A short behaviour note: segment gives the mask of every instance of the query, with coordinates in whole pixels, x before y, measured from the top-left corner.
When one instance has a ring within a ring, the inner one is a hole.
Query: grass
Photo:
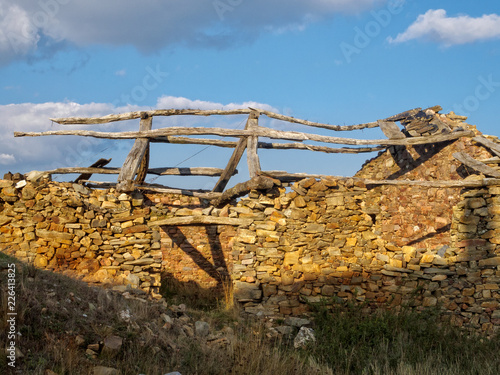
[[[301,375],[374,374],[422,375],[431,374],[500,374],[500,362],[497,354],[500,348],[498,337],[488,340],[467,334],[438,321],[436,311],[431,310],[418,314],[406,309],[398,314],[389,311],[366,315],[364,308],[347,303],[316,307],[314,313],[316,342],[303,349],[294,349],[290,342],[270,337],[267,321],[242,317],[237,305],[232,306],[232,290],[229,286],[209,291],[173,282],[166,282],[162,290],[169,304],[125,298],[122,294],[100,288],[92,287],[73,279],[17,263],[16,307],[18,315],[17,329],[21,334],[17,345],[25,357],[18,359],[18,373],[38,375],[50,370],[58,374],[92,374],[94,367],[98,365],[119,368],[122,374],[163,374],[178,370],[182,375],[203,374],[245,374],[252,375],[297,374]],[[5,342],[7,329],[6,316],[7,285],[5,265],[15,260],[0,253],[0,344]],[[123,346],[115,357],[93,356],[87,353],[87,345],[99,343],[111,334],[123,337]],[[197,319],[210,323],[212,338],[201,338],[189,331]],[[162,313],[173,317],[175,324],[171,327],[166,325]],[[6,373],[6,358],[0,356],[0,373]],[[186,314],[170,307],[181,303],[186,305]],[[119,316],[124,311],[129,311],[130,319],[124,320]]]
[[[441,320],[437,309],[429,309],[420,313],[405,307],[398,313],[391,311],[378,311],[368,315],[363,306],[343,302],[334,304],[332,308],[321,306],[315,308],[315,320],[317,344],[306,349],[307,355],[311,356],[332,369],[335,374],[484,374],[500,374],[500,359],[495,355],[500,349],[500,341],[498,336],[488,340],[474,334],[467,333]]]

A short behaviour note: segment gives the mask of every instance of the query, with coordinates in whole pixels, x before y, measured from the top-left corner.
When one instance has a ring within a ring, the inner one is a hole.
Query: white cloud
[[[285,32],[289,30],[302,30],[310,23],[340,13],[354,14],[371,9],[389,0],[221,0],[217,1],[197,0],[150,0],[142,2],[124,2],[120,0],[88,0],[84,2],[63,0],[0,0],[0,40],[1,64],[39,48],[43,50],[48,42],[67,42],[82,46],[97,44],[112,45],[132,45],[141,51],[152,52],[170,45],[182,44],[210,48],[221,48],[231,44],[254,39],[263,32]],[[15,51],[7,37],[9,35],[22,36]],[[45,37],[44,47],[38,41]],[[223,8],[218,8],[217,4],[223,4]]]
[[[10,154],[0,153],[0,164],[5,165],[7,165],[15,163],[15,159],[14,155]]]
[[[117,71],[116,70],[115,75],[120,76],[126,76],[126,69],[122,69]]]
[[[500,16],[496,14],[485,15],[475,18],[465,15],[453,17],[449,17],[444,9],[428,10],[425,14],[419,16],[415,22],[404,32],[399,34],[394,38],[387,38],[390,43],[400,43],[415,39],[424,39],[433,41],[447,46],[470,43],[489,39],[500,38]]]
[[[184,97],[162,96],[157,100],[157,108],[162,108],[185,109],[185,108],[207,110],[227,110],[252,107],[276,112],[278,112],[278,110],[272,106],[252,101],[248,101],[241,103],[234,103],[224,104],[213,102],[198,100],[192,100]]]
[[[18,57],[23,56],[36,49],[40,37],[36,27],[30,21],[29,16],[27,11],[18,5],[9,1],[4,0],[0,0],[0,65],[4,64]]]
[[[126,141],[111,141],[87,137],[59,136],[29,137],[13,137],[14,131],[30,132],[39,132],[52,130],[89,129],[101,131],[125,131],[138,129],[138,121],[117,122],[93,126],[83,125],[63,126],[51,122],[49,118],[66,117],[91,117],[140,110],[150,110],[150,107],[128,106],[116,107],[111,104],[101,103],[80,104],[72,102],[55,102],[37,104],[27,103],[18,104],[0,105],[0,166],[7,166],[0,169],[1,176],[6,172],[8,167],[12,172],[20,172],[25,173],[31,170],[48,170],[63,167],[87,166],[94,162],[101,157],[111,157],[117,155],[124,160],[130,147]],[[228,109],[254,107],[278,112],[278,110],[266,104],[254,102],[250,102],[223,104],[199,100],[192,100],[180,97],[165,96],[158,99],[156,108]],[[237,116],[218,116],[215,122],[213,117],[187,116],[177,116],[173,117],[155,117],[153,124],[154,128],[165,126],[214,126],[230,128],[236,128],[242,120]],[[118,166],[122,163],[114,158],[113,165]]]

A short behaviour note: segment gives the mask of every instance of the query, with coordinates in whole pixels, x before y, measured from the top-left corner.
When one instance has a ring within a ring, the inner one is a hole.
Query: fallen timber
[[[458,152],[453,154],[453,157],[458,160],[465,165],[487,176],[491,176],[496,178],[500,178],[500,172],[493,168],[488,166],[482,162],[477,160],[473,158],[469,155],[463,152]]]
[[[109,159],[107,159],[101,158],[90,166],[92,168],[100,168],[104,167],[111,162],[111,158]],[[92,174],[87,172],[82,174],[76,179],[75,179],[74,183],[78,183],[82,180],[87,180],[91,178]]]

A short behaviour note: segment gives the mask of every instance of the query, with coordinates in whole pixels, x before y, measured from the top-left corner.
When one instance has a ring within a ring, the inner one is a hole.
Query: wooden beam
[[[332,148],[324,146],[316,146],[297,143],[278,143],[258,142],[258,148],[283,150],[288,149],[306,150],[313,151],[318,151],[328,153],[366,153],[378,151],[385,149],[387,147],[354,147]],[[235,148],[238,142],[234,141],[227,141],[211,139],[167,136],[165,137],[151,138],[150,142],[180,144],[196,144],[213,145],[218,147]]]
[[[211,204],[216,207],[219,207],[236,198],[248,194],[252,190],[264,190],[271,189],[275,184],[272,178],[264,176],[257,176],[246,182],[236,184],[235,186],[225,191],[218,197],[212,200]]]
[[[161,175],[165,176],[166,175],[195,176],[220,176],[224,170],[219,168],[198,167],[190,168],[167,167],[163,168],[157,168],[149,169],[148,172],[150,174]],[[237,174],[237,170],[235,170],[232,175]]]
[[[102,132],[75,130],[73,131],[50,131],[38,133],[32,132],[14,132],[14,137],[59,135],[75,135],[111,139],[126,139],[162,137],[170,135],[216,135],[228,137],[243,137],[254,136],[297,141],[313,141],[337,144],[356,145],[380,145],[384,146],[399,145],[411,145],[435,143],[453,140],[463,137],[472,137],[476,134],[472,131],[458,131],[446,134],[441,134],[422,137],[413,137],[402,139],[384,139],[362,140],[358,139],[326,136],[299,132],[282,131],[261,127],[260,126],[255,130],[244,130],[213,128],[190,128],[178,127],[164,128],[147,131],[131,132]]]
[[[486,159],[480,160],[482,162],[486,164],[500,164],[500,157],[496,156],[498,157],[494,157]]]
[[[141,111],[131,112],[119,114],[113,114],[101,117],[89,118],[80,117],[52,118],[50,120],[59,124],[65,125],[72,124],[100,124],[113,122],[140,118],[142,113],[146,113],[149,117],[158,116],[193,115],[201,116],[222,115],[232,115],[249,114],[253,111],[256,111],[267,116],[267,117],[284,121],[294,123],[337,131],[348,131],[355,130],[378,127],[378,122],[372,122],[354,125],[333,125],[303,120],[261,109],[247,108],[249,109],[221,110],[176,109],[154,110],[145,112]],[[387,121],[397,121],[421,110],[419,107],[418,110],[412,110],[384,119]]]
[[[249,173],[250,178],[256,177],[259,173],[261,171],[260,162],[257,151],[258,145],[258,136],[251,136],[247,138],[247,161]],[[255,111],[250,113],[248,121],[248,130],[252,131],[253,130],[258,128],[258,123],[259,113]]]
[[[184,216],[182,217],[177,217],[148,222],[148,226],[152,227],[155,226],[173,226],[196,225],[223,225],[242,226],[246,226],[250,225],[253,221],[253,219],[239,218],[220,217],[210,216]]]
[[[492,153],[498,156],[500,156],[500,144],[494,142],[482,136],[477,136],[473,138],[474,141],[481,144],[491,150]]]
[[[156,184],[147,184],[135,186],[136,189],[146,191],[165,194],[173,194],[191,196],[209,200],[219,197],[223,193],[217,192],[209,192],[205,190],[193,190],[172,188]]]
[[[298,119],[293,117],[274,113],[270,111],[259,109],[253,109],[256,111],[267,116],[267,117],[288,122],[293,123],[314,127],[320,128],[337,131],[347,131],[378,127],[377,122],[372,122],[354,125],[333,125],[321,123]]]
[[[227,141],[215,139],[192,138],[188,137],[164,136],[166,137],[162,137],[152,138],[149,140],[153,143],[159,143],[182,144],[192,144],[211,145],[221,147],[229,148],[233,148],[237,146],[238,141]]]
[[[159,116],[191,115],[207,116],[214,115],[231,115],[248,114],[252,111],[249,109],[221,110],[209,110],[187,109],[166,109],[164,110],[138,111],[119,114],[112,114],[101,117],[78,117],[56,118],[51,118],[50,120],[59,124],[65,125],[82,124],[90,125],[107,123],[141,118],[142,114],[146,113],[148,117]]]
[[[379,120],[378,123],[382,131],[387,137],[389,139],[401,139],[406,138],[404,134],[403,134],[398,126],[393,122]]]
[[[161,175],[197,176],[220,176],[224,169],[217,168],[201,167],[184,168],[172,167],[164,167],[162,168],[154,168],[148,169],[148,174]],[[119,174],[121,169],[120,168],[88,167],[89,168],[81,167],[70,167],[66,168],[61,168],[44,172],[48,174],[70,174],[83,173],[83,176],[90,176],[93,174]],[[78,180],[79,183],[84,180],[88,180],[88,178]],[[237,170],[235,170],[233,174],[237,174]]]
[[[102,168],[92,167],[68,167],[66,168],[60,168],[52,170],[46,171],[44,172],[50,174],[72,174],[81,173],[82,175],[77,179],[79,180],[74,182],[81,182],[89,178],[81,179],[80,177],[85,176],[90,176],[93,174],[120,174],[120,168],[108,168],[100,167]]]
[[[428,181],[416,180],[377,180],[354,177],[334,176],[316,174],[296,173],[290,173],[282,171],[262,171],[262,175],[286,181],[296,181],[306,178],[310,178],[342,180],[351,180],[357,182],[361,182],[367,185],[400,185],[442,188],[455,188],[476,187],[496,185],[500,185],[500,179],[487,178],[479,180],[432,180]]]
[[[133,190],[133,180],[145,155],[149,142],[148,138],[137,138],[121,169],[116,188],[118,192],[129,192]],[[143,133],[147,131],[151,131],[153,118],[145,113],[142,113],[140,123],[139,133]]]
[[[113,159],[107,159],[101,158],[90,166],[90,168],[101,168],[107,165]],[[78,183],[82,180],[87,180],[91,178],[92,174],[93,173],[82,173],[78,178],[74,180],[74,183]]]
[[[394,122],[404,120],[410,117],[412,117],[421,111],[422,110],[419,106],[419,108],[412,109],[395,115],[389,117],[384,120],[387,121]]]
[[[325,178],[332,179],[346,179],[350,177],[343,177],[333,176],[321,174],[296,173],[289,173],[285,171],[262,171],[261,176],[271,177],[279,180],[288,181],[293,181],[300,180],[306,178],[316,178],[320,179]]]
[[[223,192],[230,178],[233,174],[247,146],[247,137],[242,137],[238,142],[226,167],[224,171],[217,182],[212,191],[215,192]],[[245,132],[249,127],[249,123],[251,118],[249,114],[245,127]]]
[[[469,155],[463,152],[458,152],[453,154],[453,157],[458,160],[465,165],[485,175],[490,176],[497,178],[500,178],[500,172],[473,158]]]
[[[496,181],[486,179],[478,180],[435,180],[429,181],[407,180],[378,180],[362,179],[362,182],[366,185],[396,185],[417,186],[433,188],[456,188],[477,187],[500,184],[500,180],[494,180]]]
[[[134,183],[138,185],[139,185],[143,184],[148,173],[149,164],[150,156],[150,140],[148,140],[147,143],[146,149],[143,157],[138,169],[136,177]]]
[[[351,154],[366,153],[380,151],[387,148],[383,146],[377,147],[351,147],[333,148],[324,146],[320,146],[310,145],[298,143],[275,143],[259,142],[258,146],[261,148],[267,149],[286,150],[291,149],[302,150],[317,151],[327,153],[344,153]]]

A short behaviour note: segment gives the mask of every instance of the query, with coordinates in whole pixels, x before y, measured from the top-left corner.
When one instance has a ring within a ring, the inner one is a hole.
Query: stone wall
[[[211,214],[216,215],[228,215],[228,210],[207,209],[198,198],[177,195],[119,194],[113,190],[91,190],[77,184],[45,181],[18,185],[13,181],[0,180],[0,249],[36,266],[80,277],[86,282],[122,285],[130,285],[135,288],[140,288],[159,298],[158,291],[162,277],[172,277],[180,282],[195,281],[202,287],[215,287],[229,273],[228,264],[231,240],[235,233],[234,228],[229,226],[185,227],[157,227],[153,221],[178,216]]]
[[[325,298],[336,297],[364,302],[374,307],[408,304],[420,309],[431,306],[441,306],[457,325],[463,325],[490,332],[500,324],[498,309],[500,298],[499,290],[500,239],[500,206],[499,187],[462,191],[455,189],[459,203],[441,214],[451,225],[441,234],[439,244],[433,242],[431,233],[422,240],[398,244],[401,239],[392,237],[392,229],[385,225],[386,212],[372,200],[385,188],[370,189],[353,181],[317,180],[310,179],[294,184],[293,192],[251,196],[239,202],[240,212],[247,206],[258,217],[249,228],[240,228],[232,248],[239,259],[233,266],[233,278],[236,284],[238,297],[247,311],[269,315],[302,313],[307,310],[307,302],[318,302]],[[412,223],[414,213],[410,211],[418,202],[407,201],[401,208],[400,216],[407,225],[420,225],[418,221]]]
[[[290,189],[279,186],[264,192],[252,191],[248,196],[221,209],[214,208],[195,197],[154,194],[119,194],[112,190],[91,190],[75,184],[44,181],[24,184],[0,179],[0,249],[37,266],[78,276],[89,282],[116,284],[117,289],[129,285],[142,289],[157,297],[162,277],[207,288],[218,287],[229,275],[233,282],[236,297],[247,312],[275,316],[298,315],[306,312],[309,303],[333,298],[348,299],[366,303],[374,308],[409,304],[418,309],[438,305],[455,324],[491,333],[500,325],[499,303],[500,253],[500,187],[492,186],[479,189],[447,189],[401,186],[366,186],[355,179],[337,180],[332,178],[323,180],[307,179],[293,184]],[[378,179],[458,180],[481,178],[461,166],[452,156],[454,152],[464,150],[477,159],[489,158],[492,154],[467,139],[426,147],[392,148],[367,163],[357,176]],[[215,225],[173,227],[154,225],[163,218],[198,215],[247,219],[248,224],[239,226]]]

